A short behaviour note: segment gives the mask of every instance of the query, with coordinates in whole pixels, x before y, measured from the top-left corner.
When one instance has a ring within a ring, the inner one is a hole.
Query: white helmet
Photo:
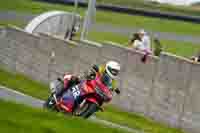
[[[146,34],[145,30],[143,29],[141,29],[137,32],[140,34]]]
[[[113,79],[116,79],[120,70],[120,64],[118,62],[114,61],[110,61],[106,63],[106,71],[109,76]]]

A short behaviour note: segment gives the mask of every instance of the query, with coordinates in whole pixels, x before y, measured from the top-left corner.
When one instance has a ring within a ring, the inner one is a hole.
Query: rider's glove
[[[62,83],[65,82],[59,77],[58,76],[57,80]]]
[[[88,80],[92,80],[95,79],[96,75],[96,73],[94,71],[90,70],[86,75],[86,79]]]
[[[119,94],[121,93],[119,89],[120,88],[116,88],[115,91],[118,95]]]
[[[97,65],[93,65],[91,69],[89,71],[85,72],[85,77],[87,80],[91,80],[95,79],[96,75],[96,74],[99,70],[99,69]]]
[[[95,72],[99,72],[99,69],[97,65],[93,65],[92,68]]]

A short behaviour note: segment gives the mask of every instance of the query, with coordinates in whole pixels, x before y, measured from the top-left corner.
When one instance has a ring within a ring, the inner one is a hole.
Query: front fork
[[[58,101],[55,93],[54,92],[53,97],[57,106],[58,102]]]

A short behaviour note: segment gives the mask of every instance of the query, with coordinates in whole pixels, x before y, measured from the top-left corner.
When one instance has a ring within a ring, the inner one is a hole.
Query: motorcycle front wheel
[[[86,101],[84,104],[84,105],[81,109],[79,113],[79,116],[84,118],[88,118],[96,112],[97,112],[99,108],[97,104],[95,103],[91,103],[93,102]]]

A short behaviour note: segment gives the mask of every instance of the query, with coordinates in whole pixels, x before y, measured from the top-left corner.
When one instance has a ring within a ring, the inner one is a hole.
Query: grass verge
[[[179,34],[188,34],[197,36],[200,35],[200,26],[197,24],[189,23],[181,21],[170,20],[164,19],[155,18],[140,16],[136,16],[104,11],[97,11],[96,18],[97,22],[112,24],[117,26],[124,27],[132,27],[143,28],[147,30],[157,31],[164,32],[173,32]],[[51,4],[42,2],[38,2],[31,0],[14,0],[16,1],[11,0],[7,0],[5,1],[1,1],[0,4],[0,10],[3,11],[13,11],[31,13],[36,13],[36,14],[52,10],[58,10],[73,11],[73,6],[62,5],[58,4]],[[85,11],[85,9],[81,8],[79,8],[78,12],[82,15],[84,15]]]
[[[3,70],[5,69],[0,68],[0,85],[2,85],[13,89],[24,93],[41,99],[47,99],[48,95],[48,86],[44,84],[40,83],[36,81],[34,81],[27,77],[22,75],[22,74],[17,73],[13,73]]]
[[[122,45],[123,46],[127,46],[128,44],[129,38],[126,36],[120,35],[115,33],[107,32],[101,32],[91,31],[90,33],[89,31],[87,38],[88,40],[92,40],[97,42],[102,43],[105,41],[111,41],[116,42]]]
[[[148,118],[146,118],[141,115],[134,113],[130,113],[121,111],[118,109],[114,107],[107,107],[105,108],[106,112],[103,113],[99,112],[98,111],[97,116],[102,118],[103,119],[113,122],[117,122],[118,124],[126,126],[132,128],[137,129],[144,132],[145,133],[185,133],[179,129],[173,128],[171,128],[165,125],[154,121]]]
[[[111,128],[82,119],[78,118],[68,117],[61,114],[50,112],[43,110],[35,109],[22,105],[0,100],[0,106],[2,107],[0,110],[0,128],[2,133],[13,133],[11,132],[23,133],[27,132],[32,133],[63,133],[67,132],[72,133],[94,133],[92,132],[99,133],[127,133],[127,132],[117,129]]]
[[[163,45],[164,51],[175,54],[175,55],[184,56],[182,57],[190,58],[192,56],[196,55],[197,53],[200,49],[200,44],[195,44],[188,42],[181,42],[166,40],[161,40],[161,42]]]
[[[108,12],[98,11],[97,14],[96,19],[97,17],[97,22],[106,23],[107,23],[124,28],[122,27],[138,28],[142,28],[148,30],[156,32],[164,32],[175,33],[181,35],[191,35],[196,36],[200,35],[200,29],[199,24],[196,24],[187,22],[179,21],[164,19],[147,17],[135,15],[133,16],[134,15],[121,14],[112,12]]]
[[[106,111],[102,113],[97,113],[98,117],[117,123],[127,126],[131,128],[136,128],[145,131],[149,133],[162,133],[166,131],[168,131],[167,133],[183,133],[178,129],[170,128],[166,126],[153,121],[149,119],[147,119],[142,116],[136,114],[124,112],[119,110],[119,109],[112,107],[108,107],[107,105],[106,110]],[[47,95],[48,95],[47,86],[44,85],[40,83],[33,81],[25,76],[24,76],[21,74],[14,74],[9,72],[2,69],[0,69],[0,85],[3,85],[16,90],[32,96],[43,99],[46,99]],[[14,111],[17,112],[21,112],[19,111]],[[13,109],[8,109],[11,110]]]
[[[12,25],[14,25],[18,27],[23,28],[25,27],[26,23],[21,21],[10,21],[0,20],[0,26],[7,26],[11,24]]]

